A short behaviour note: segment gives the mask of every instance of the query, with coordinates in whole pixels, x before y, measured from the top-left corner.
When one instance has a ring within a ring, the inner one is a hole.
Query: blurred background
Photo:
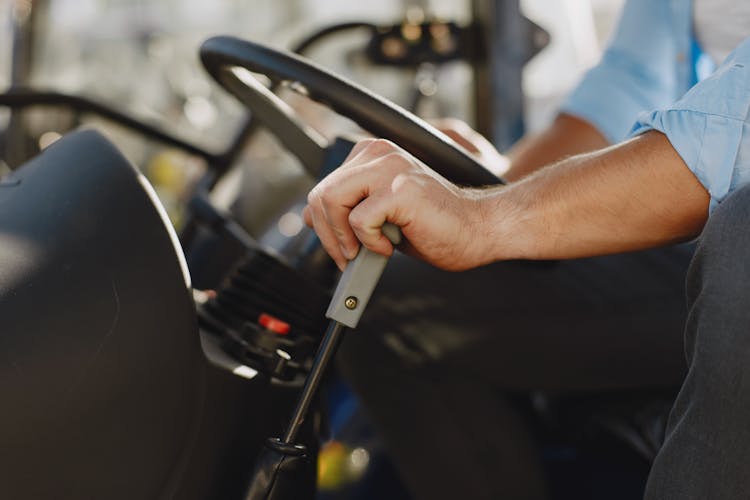
[[[3,0],[0,4],[0,83],[4,89],[30,89],[80,96],[103,105],[201,151],[223,152],[231,145],[244,125],[248,111],[207,76],[198,59],[198,48],[210,35],[229,34],[290,50],[297,49],[320,64],[363,85],[426,118],[458,117],[486,135],[502,152],[525,131],[538,130],[552,118],[558,105],[587,69],[596,62],[615,23],[623,0],[385,0],[366,2],[316,0]],[[19,111],[0,107],[0,176],[46,147],[67,131],[85,124],[101,130],[150,178],[176,226],[182,225],[186,201],[207,169],[208,156],[154,138],[95,112],[52,104]],[[250,234],[258,237],[275,224],[288,237],[301,227],[300,219],[278,217],[279,211],[304,194],[314,182],[270,134],[259,131],[244,139],[212,197],[215,205],[230,211]],[[345,387],[329,390],[329,416],[332,440],[324,444],[319,464],[321,498],[365,498],[395,498],[398,480],[387,461],[374,434]],[[464,46],[433,45],[430,57],[402,60],[408,41],[420,36],[408,28],[429,21],[436,27],[432,36],[439,41],[443,29],[466,35]],[[283,96],[324,136],[333,137],[354,126],[288,91]],[[369,496],[355,491],[368,473],[381,479],[366,483]],[[396,484],[380,493],[374,485]],[[380,46],[372,46],[377,33]]]
[[[193,0],[4,0],[0,7],[0,85],[48,90],[86,96],[211,151],[225,149],[245,116],[244,108],[210,80],[197,59],[200,43],[213,34],[230,34],[288,49],[320,31],[337,23],[357,21],[385,26],[428,18],[453,22],[460,26],[489,22],[493,14],[478,1],[430,0],[387,0],[375,2],[339,2],[332,0],[219,0],[208,2]],[[370,35],[368,29],[350,29],[319,38],[305,53],[328,67],[429,118],[441,116],[459,117],[489,136],[501,151],[520,135],[519,119],[527,130],[536,130],[551,118],[557,105],[586,69],[595,62],[617,16],[622,0],[521,0],[520,11],[540,29],[529,34],[533,48],[511,47],[502,57],[507,61],[523,58],[520,75],[509,74],[508,67],[482,68],[500,78],[517,81],[523,87],[500,89],[523,100],[496,116],[477,116],[476,69],[469,56],[439,64],[414,64],[403,67],[373,64],[364,54]],[[4,161],[18,163],[74,125],[94,121],[151,177],[175,221],[179,225],[179,204],[175,199],[203,167],[199,159],[173,149],[165,148],[94,116],[83,116],[58,108],[26,110],[3,139]],[[267,136],[237,160],[254,174],[249,196],[260,196],[270,187],[286,184],[294,192],[293,163]],[[0,130],[9,128],[10,110],[0,109]],[[494,135],[487,124],[493,120],[503,123]],[[415,107],[415,88],[421,99]],[[17,135],[24,135],[32,141],[23,141]],[[252,228],[252,216],[245,221]]]

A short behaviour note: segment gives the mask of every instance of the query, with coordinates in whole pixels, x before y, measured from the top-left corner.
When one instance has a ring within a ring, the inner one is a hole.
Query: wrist
[[[534,214],[536,209],[531,196],[523,189],[518,189],[515,185],[482,190],[478,197],[477,202],[479,218],[478,241],[482,254],[482,264],[498,261],[520,259],[538,259],[538,244],[539,238],[537,234]]]

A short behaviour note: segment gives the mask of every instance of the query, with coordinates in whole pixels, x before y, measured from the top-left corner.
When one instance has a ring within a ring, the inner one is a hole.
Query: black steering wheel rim
[[[290,82],[307,96],[355,122],[370,133],[394,142],[449,180],[459,185],[476,186],[499,184],[504,183],[451,139],[423,120],[408,111],[349,80],[333,73],[300,56],[252,42],[228,36],[219,36],[208,39],[200,48],[201,60],[208,73],[227,90],[243,102],[248,101],[241,88],[248,85],[231,68],[243,68],[251,72],[264,74],[274,82]],[[275,130],[275,135],[281,135],[285,131]],[[289,113],[285,110],[279,109],[278,113]]]

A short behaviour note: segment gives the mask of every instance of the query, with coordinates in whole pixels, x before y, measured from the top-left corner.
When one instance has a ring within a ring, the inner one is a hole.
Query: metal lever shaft
[[[299,399],[298,403],[283,439],[284,443],[294,443],[305,416],[316,393],[324,372],[335,352],[345,326],[355,328],[387,263],[388,257],[373,252],[362,246],[356,258],[349,262],[339,281],[326,315],[331,321],[319,348]],[[387,222],[382,228],[384,234],[395,246],[401,242],[401,233],[399,227]]]

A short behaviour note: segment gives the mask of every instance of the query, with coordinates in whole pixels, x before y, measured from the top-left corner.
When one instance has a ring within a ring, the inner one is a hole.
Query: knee
[[[730,376],[736,378],[739,372],[750,377],[750,325],[750,185],[733,193],[711,215],[700,238],[696,253],[688,273],[687,294],[690,309],[686,331],[686,348],[689,361],[705,360],[704,366],[718,377]]]
[[[734,192],[716,208],[708,220],[699,240],[695,256],[688,275],[688,295],[692,290],[708,292],[716,296],[733,297],[732,301],[739,299],[750,300],[750,258],[750,195],[750,184]]]
[[[750,216],[750,185],[746,185],[731,193],[723,202],[718,205],[709,218],[703,233],[700,239],[713,238],[728,230],[739,234],[743,234],[746,238],[750,232],[747,231],[748,225],[747,223]]]

